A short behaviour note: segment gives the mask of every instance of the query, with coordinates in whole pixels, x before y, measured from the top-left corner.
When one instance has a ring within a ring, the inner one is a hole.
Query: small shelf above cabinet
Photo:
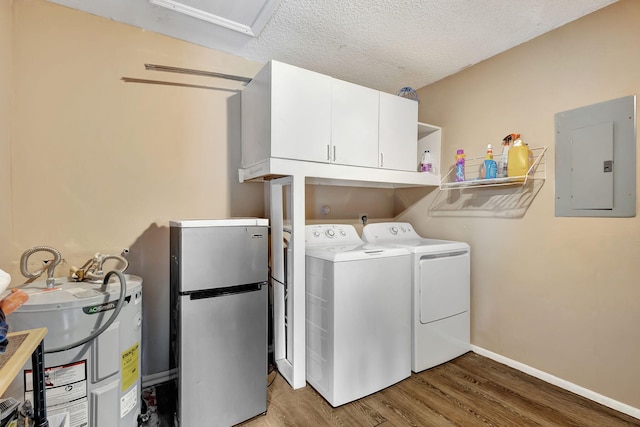
[[[530,148],[533,155],[534,161],[530,166],[527,174],[521,176],[505,177],[489,179],[482,179],[480,173],[485,157],[483,156],[467,158],[465,162],[465,175],[467,179],[461,182],[455,182],[455,165],[451,167],[447,174],[443,176],[440,186],[440,190],[464,189],[484,187],[511,186],[523,186],[530,180],[546,180],[546,156],[547,146]],[[494,155],[494,160],[498,161],[501,155]]]
[[[433,175],[437,176],[439,181],[442,169],[441,168],[441,150],[442,128],[437,126],[418,122],[418,140],[416,158],[416,168],[418,167],[423,154],[426,150],[430,151],[433,161]]]

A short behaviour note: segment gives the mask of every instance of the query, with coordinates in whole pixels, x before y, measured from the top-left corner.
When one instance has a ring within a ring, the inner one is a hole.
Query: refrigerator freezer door
[[[170,231],[171,245],[171,258],[176,267],[178,292],[186,292],[267,281],[268,267],[267,247],[268,243],[268,228],[264,226],[235,226],[231,227],[193,227],[185,228],[171,227]]]
[[[193,300],[188,296],[180,296],[179,309],[180,323],[178,338],[180,346],[178,415],[182,426],[230,426],[266,412],[267,398],[267,286],[262,286],[261,290]]]

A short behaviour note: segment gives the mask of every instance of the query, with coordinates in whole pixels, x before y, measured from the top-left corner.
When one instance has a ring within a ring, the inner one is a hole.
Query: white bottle
[[[433,162],[432,157],[429,150],[425,150],[420,163],[420,167],[419,171],[422,172],[426,172],[433,173],[434,171],[433,166]]]
[[[510,147],[510,140],[505,139],[503,146],[503,150],[500,158],[498,164],[498,172],[497,177],[501,178],[503,177],[507,177],[508,163],[508,154]]]

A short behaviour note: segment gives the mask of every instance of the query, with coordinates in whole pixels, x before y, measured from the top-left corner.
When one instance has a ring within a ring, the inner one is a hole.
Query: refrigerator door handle
[[[250,292],[261,290],[263,285],[267,285],[267,282],[260,282],[256,283],[246,284],[226,287],[206,289],[205,290],[191,291],[181,293],[181,295],[189,296],[189,300],[194,300],[218,297],[220,296]]]

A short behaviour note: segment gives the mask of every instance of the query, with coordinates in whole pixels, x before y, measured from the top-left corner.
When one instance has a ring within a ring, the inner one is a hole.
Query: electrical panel
[[[635,95],[616,99],[555,114],[555,215],[571,217],[634,217],[636,213],[636,128]]]

